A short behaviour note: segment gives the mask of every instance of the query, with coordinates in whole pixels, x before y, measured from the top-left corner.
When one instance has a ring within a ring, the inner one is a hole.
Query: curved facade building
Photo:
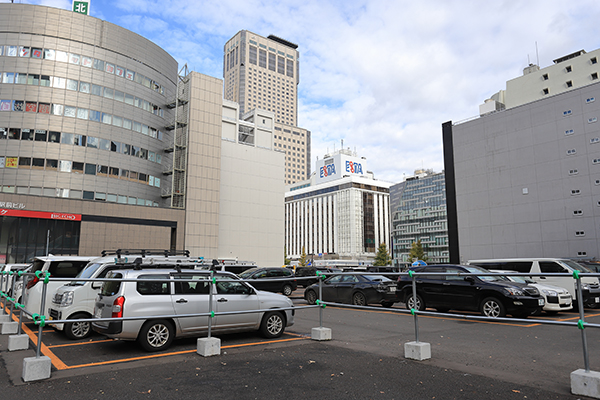
[[[99,242],[97,235],[112,236],[117,247],[137,245],[130,235],[144,236],[135,226],[152,226],[172,229],[182,217],[169,208],[170,202],[160,195],[171,187],[169,176],[162,173],[172,165],[171,154],[165,151],[173,142],[168,126],[172,124],[174,111],[166,106],[176,93],[177,63],[167,52],[143,37],[106,21],[60,9],[22,4],[0,4],[0,209],[3,215],[0,227],[0,261],[13,262],[47,252],[82,253],[79,241]],[[169,233],[165,243],[148,243],[140,238],[139,247],[159,246],[168,248],[177,241]],[[106,223],[123,225],[115,230]],[[124,242],[116,232],[126,235]],[[114,219],[107,223],[106,215]]]

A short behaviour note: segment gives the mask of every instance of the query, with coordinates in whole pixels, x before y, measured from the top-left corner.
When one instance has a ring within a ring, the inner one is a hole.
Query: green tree
[[[302,253],[300,258],[299,261],[298,267],[306,267],[308,266],[308,262],[307,257],[305,250],[305,248],[303,245],[302,249]]]
[[[378,249],[373,266],[385,266],[391,264],[391,259],[385,243],[381,243],[378,248]]]
[[[285,245],[284,248],[284,265],[288,265],[292,262],[287,258],[287,250]]]
[[[421,260],[426,262],[429,258],[426,256],[421,243],[420,239],[415,242],[413,242],[410,250],[408,255],[409,261],[410,262],[417,260]]]

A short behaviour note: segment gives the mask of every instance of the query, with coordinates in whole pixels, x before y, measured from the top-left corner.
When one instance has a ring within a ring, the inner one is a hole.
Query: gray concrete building
[[[542,257],[598,258],[600,254],[600,141],[600,102],[600,87],[597,82],[598,70],[597,51],[589,53],[582,51],[556,60],[554,65],[543,69],[527,67],[523,73],[532,83],[523,86],[534,93],[527,95],[520,86],[517,93],[511,93],[513,85],[507,85],[506,98],[525,100],[492,108],[496,110],[482,113],[481,117],[462,123],[447,122],[443,126],[445,165],[451,262],[462,262],[477,258]],[[546,81],[552,77],[563,84],[555,84],[562,90],[544,92]]]
[[[0,4],[0,182],[0,262],[22,262],[34,256],[48,253],[94,255],[107,248],[190,249],[193,255],[208,258],[236,258],[255,261],[264,265],[280,265],[283,246],[283,183],[272,186],[273,173],[282,176],[284,153],[275,148],[273,114],[268,124],[239,120],[237,106],[223,101],[223,80],[192,72],[180,76],[177,63],[167,52],[143,37],[106,21],[65,10],[24,4]],[[244,215],[267,220],[263,225],[231,211],[239,206]],[[227,119],[230,107],[236,108],[234,121]],[[267,213],[264,208],[277,209],[279,203],[279,214]],[[256,141],[246,140],[251,130]],[[230,137],[232,122],[236,134]],[[253,199],[241,205],[241,200]]]

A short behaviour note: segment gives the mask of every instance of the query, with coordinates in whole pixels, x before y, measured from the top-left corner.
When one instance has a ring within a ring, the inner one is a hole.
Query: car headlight
[[[590,288],[589,284],[582,284],[582,289],[589,290]]]
[[[543,293],[547,296],[553,297],[557,297],[558,296],[558,292],[554,290],[543,289],[542,292]]]
[[[69,306],[73,304],[74,292],[72,291],[68,291],[63,293],[62,300],[60,306],[63,307]]]
[[[510,295],[517,296],[522,296],[524,295],[523,291],[517,288],[505,288],[505,289]]]

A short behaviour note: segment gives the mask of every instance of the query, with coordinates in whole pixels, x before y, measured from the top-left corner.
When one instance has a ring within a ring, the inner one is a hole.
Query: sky
[[[600,48],[600,1],[514,0],[426,0],[416,1],[394,0],[305,0],[301,1],[227,0],[201,2],[196,0],[91,0],[90,15],[114,23],[148,38],[171,54],[181,67],[186,63],[189,69],[222,79],[223,47],[227,40],[244,29],[265,37],[272,34],[297,44],[300,55],[300,82],[298,88],[298,125],[312,132],[312,172],[316,158],[340,149],[341,143],[367,159],[367,166],[377,179],[397,183],[422,168],[443,171],[442,123],[449,121],[457,122],[478,116],[478,106],[507,85],[506,81],[518,77],[530,62],[546,68],[555,59],[582,49],[590,51]],[[71,10],[71,0],[14,0],[15,3],[39,4]]]

